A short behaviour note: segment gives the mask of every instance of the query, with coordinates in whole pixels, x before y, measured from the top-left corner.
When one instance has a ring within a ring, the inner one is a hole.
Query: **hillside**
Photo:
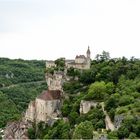
[[[47,86],[45,80],[44,71],[45,73],[45,61],[40,61],[34,60],[30,61],[18,59],[17,60],[13,60],[5,58],[0,58],[0,128],[5,126],[7,122],[14,120],[20,119],[22,114],[25,110],[27,107],[29,102],[37,96],[42,90],[47,88]]]
[[[129,60],[124,57],[116,59],[111,59],[105,54],[99,55],[97,59],[92,61],[91,68],[88,70],[79,71],[79,70],[71,68],[67,70],[67,75],[71,77],[71,79],[69,82],[65,82],[63,86],[65,97],[62,108],[61,109],[63,118],[59,120],[51,127],[46,124],[46,126],[42,121],[38,124],[37,128],[35,127],[29,129],[29,134],[30,138],[59,139],[85,139],[100,138],[102,137],[112,139],[120,139],[127,138],[131,139],[140,138],[140,81],[140,60],[133,58]],[[89,102],[93,104],[97,103],[97,107],[91,107],[87,113],[82,113],[81,109],[84,104],[80,104],[84,102]],[[36,128],[39,131],[35,132]]]
[[[127,138],[131,139],[140,138],[140,60],[138,59],[132,58],[129,60],[124,57],[116,59],[111,59],[106,52],[100,55],[94,60],[92,60],[91,67],[89,70],[78,70],[70,67],[67,71],[67,76],[71,77],[69,81],[68,81],[63,84],[64,96],[62,109],[61,107],[62,116],[59,120],[55,122],[53,126],[49,126],[43,122],[40,122],[37,126],[33,124],[33,127],[28,130],[29,138],[44,139],[89,139],[103,137],[111,139],[120,139]],[[0,65],[1,73],[1,85],[0,100],[2,101],[0,107],[0,122],[2,122],[0,127],[3,127],[8,121],[17,120],[27,107],[29,101],[34,99],[43,89],[46,89],[45,74],[45,61],[31,61],[17,60],[1,59]],[[86,113],[80,109],[85,105],[83,104],[88,102],[93,104]],[[48,69],[47,72],[53,73],[54,70],[64,70],[64,65],[60,65],[60,67]],[[57,61],[61,62],[64,60],[59,60]]]

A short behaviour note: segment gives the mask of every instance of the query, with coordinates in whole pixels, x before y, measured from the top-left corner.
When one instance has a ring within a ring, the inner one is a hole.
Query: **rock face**
[[[116,129],[117,129],[121,126],[122,120],[123,122],[124,116],[122,115],[116,115],[114,118],[114,124]]]
[[[80,107],[80,114],[85,114],[89,112],[92,107],[96,107],[97,106],[97,102],[91,101],[89,101],[81,100]]]
[[[24,121],[18,121],[10,123],[6,126],[6,129],[4,131],[4,135],[3,139],[28,139],[28,129],[31,125],[28,123]]]

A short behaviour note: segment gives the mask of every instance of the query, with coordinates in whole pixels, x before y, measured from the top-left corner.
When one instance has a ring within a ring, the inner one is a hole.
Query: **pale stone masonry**
[[[59,117],[61,113],[60,110],[61,105],[61,101],[62,95],[60,94],[62,94],[60,90],[46,90],[48,91],[43,91],[41,95],[36,98],[35,101],[30,102],[30,103],[27,110],[26,111],[25,115],[25,119],[32,122],[38,122],[42,121],[46,122],[50,119],[57,119],[57,117]]]

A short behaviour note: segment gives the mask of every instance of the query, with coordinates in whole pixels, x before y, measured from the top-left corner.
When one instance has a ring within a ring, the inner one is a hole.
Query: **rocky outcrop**
[[[117,130],[121,125],[122,121],[123,121],[124,117],[123,115],[116,115],[114,118],[114,125]]]
[[[114,131],[115,129],[115,127],[108,114],[106,110],[105,109],[105,105],[104,102],[100,103],[101,107],[102,105],[102,111],[103,111],[105,116],[105,120],[106,130],[109,130]]]
[[[15,121],[17,122],[13,122],[8,124],[7,125],[4,131],[3,139],[29,139],[28,136],[28,128],[31,127],[31,124],[27,123],[29,122],[22,121]]]
[[[80,107],[80,114],[84,114],[88,113],[91,109],[92,107],[96,107],[97,106],[97,102],[93,101],[89,101],[81,100]]]

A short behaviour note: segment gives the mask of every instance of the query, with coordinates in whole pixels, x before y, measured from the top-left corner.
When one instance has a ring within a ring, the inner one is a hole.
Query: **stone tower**
[[[90,59],[90,54],[91,54],[89,46],[88,45],[87,54],[87,59]]]
[[[54,74],[46,74],[46,79],[48,86],[48,90],[58,90],[63,91],[62,87],[63,81],[63,76],[64,76],[63,72],[56,72],[55,70]]]
[[[89,46],[88,45],[87,54],[87,68],[89,69],[91,64],[91,60],[90,55],[91,54]]]

